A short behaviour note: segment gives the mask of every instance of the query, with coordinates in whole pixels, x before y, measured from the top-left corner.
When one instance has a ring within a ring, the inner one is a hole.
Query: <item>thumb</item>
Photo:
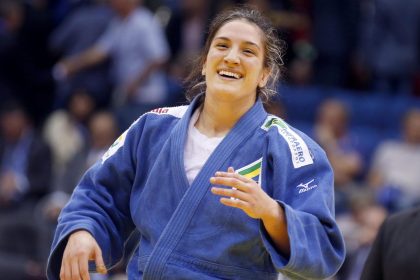
[[[106,274],[107,272],[107,270],[103,260],[102,253],[102,252],[99,246],[97,245],[96,244],[94,251],[94,256],[96,267],[96,271],[101,274]]]
[[[235,171],[233,167],[229,167],[228,169],[228,173],[234,173]]]

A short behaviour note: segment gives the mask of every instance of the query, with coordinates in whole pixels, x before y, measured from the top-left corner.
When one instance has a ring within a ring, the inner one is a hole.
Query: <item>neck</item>
[[[125,10],[120,12],[119,16],[123,19],[125,19],[131,15],[131,13],[137,8],[134,6],[129,8],[128,8]]]
[[[252,107],[255,102],[248,99],[244,100],[237,100],[234,102],[230,101],[224,102],[225,101],[215,100],[210,96],[206,96],[202,110],[198,119],[195,126],[200,132],[207,136],[212,137],[220,137],[226,135],[233,127],[242,116]]]

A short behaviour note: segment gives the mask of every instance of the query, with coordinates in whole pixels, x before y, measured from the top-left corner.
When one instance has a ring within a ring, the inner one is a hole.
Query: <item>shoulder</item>
[[[287,122],[280,118],[269,114],[261,127],[266,133],[270,143],[277,143],[277,145],[281,145],[284,149],[289,150],[292,156],[292,161],[294,168],[297,168],[313,164],[315,158],[320,158],[324,159],[326,156],[322,148],[312,139],[304,133],[290,125]]]
[[[182,118],[188,108],[188,105],[183,105],[185,106],[167,107],[157,108],[152,110],[146,114],[156,115],[168,117]]]
[[[393,140],[386,140],[378,145],[378,147],[375,152],[376,156],[379,157],[385,157],[392,156],[398,154],[399,154],[404,151],[404,144],[403,144],[400,142]]]
[[[146,8],[142,7],[141,7],[139,8],[138,8],[134,11],[132,19],[135,22],[140,22],[144,24],[146,23],[150,24],[151,23],[155,23],[156,21],[152,12]]]
[[[416,208],[406,210],[392,215],[388,217],[386,223],[388,227],[393,228],[404,228],[408,225],[414,222],[416,222],[419,227],[420,227],[420,207],[416,207]]]
[[[188,108],[188,106],[179,106],[177,107],[167,107],[154,109],[142,115],[130,125],[130,127],[121,134],[111,146],[102,158],[102,162],[104,162],[114,154],[128,142],[129,147],[137,146],[143,135],[148,135],[148,139],[150,140],[151,134],[162,139],[169,134],[174,126],[183,116]]]
[[[152,126],[161,126],[159,127],[171,126],[182,118],[188,109],[188,104],[183,106],[171,107],[167,107],[157,108],[145,113],[132,123],[126,132],[132,130],[136,130],[140,127],[144,128]]]
[[[380,142],[379,149],[382,150],[392,150],[401,148],[404,145],[401,145],[401,142],[394,140],[387,140],[381,143]]]

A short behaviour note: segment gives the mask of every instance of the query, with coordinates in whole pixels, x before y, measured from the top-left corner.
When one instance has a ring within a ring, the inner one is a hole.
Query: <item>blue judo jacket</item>
[[[143,115],[123,134],[115,142],[101,160],[88,170],[76,188],[70,201],[60,215],[47,270],[49,279],[58,279],[62,256],[69,234],[79,229],[85,229],[93,235],[101,248],[105,263],[108,269],[120,260],[125,240],[136,229],[140,235],[139,244],[128,265],[127,272],[129,279],[278,279],[279,272],[291,279],[324,279],[336,273],[344,260],[345,250],[341,234],[334,219],[333,186],[333,172],[323,150],[312,140],[277,117],[267,114],[259,101],[241,118],[212,153],[190,186],[183,165],[183,152],[190,117],[199,104],[197,99],[188,106],[157,109]],[[291,249],[288,257],[277,250],[260,221],[249,217],[242,210],[222,205],[218,197],[210,192],[211,185],[209,181],[216,171],[225,171],[231,165],[237,172],[258,182],[262,188],[284,208]]]

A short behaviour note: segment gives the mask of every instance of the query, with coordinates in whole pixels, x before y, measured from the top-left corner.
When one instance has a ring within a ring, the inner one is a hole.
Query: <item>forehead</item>
[[[258,26],[244,19],[236,19],[238,20],[233,20],[226,23],[222,25],[216,33],[214,39],[222,37],[231,40],[235,40],[249,42],[253,43],[259,46],[263,46],[263,37],[262,32]]]

